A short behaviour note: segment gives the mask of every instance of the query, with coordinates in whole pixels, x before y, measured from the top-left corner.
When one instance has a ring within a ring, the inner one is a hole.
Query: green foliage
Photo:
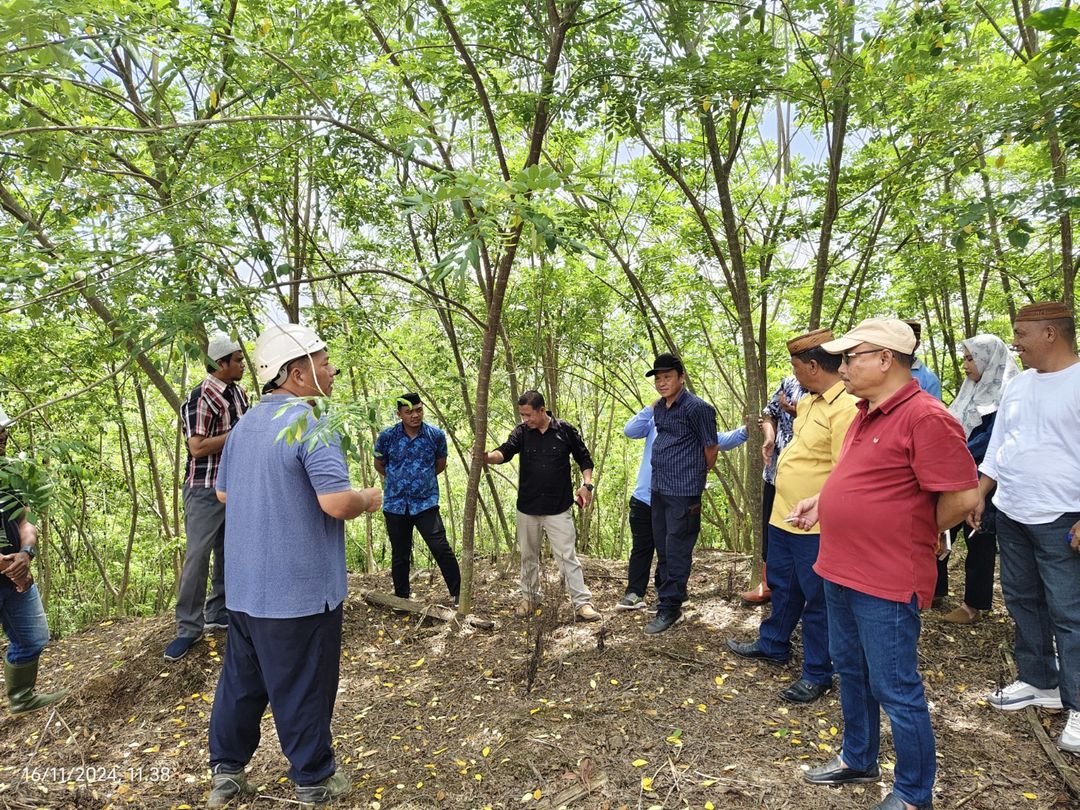
[[[1006,332],[1009,308],[1036,296],[1072,297],[1076,257],[1062,252],[1080,201],[1074,168],[1080,139],[1077,10],[1042,8],[1025,21],[1008,2],[869,5],[800,0],[783,4],[586,2],[559,36],[545,6],[490,0],[416,6],[394,0],[176,4],[168,0],[8,0],[0,5],[0,399],[9,412],[36,409],[18,422],[0,483],[49,527],[51,612],[66,629],[113,612],[167,608],[184,543],[180,499],[185,457],[174,406],[201,377],[206,333],[225,329],[249,346],[266,323],[301,319],[321,332],[342,369],[335,395],[281,431],[283,442],[341,440],[359,485],[376,483],[370,450],[376,432],[396,420],[394,401],[403,390],[422,391],[429,418],[447,431],[452,452],[442,491],[452,537],[459,531],[475,421],[481,356],[500,263],[514,259],[498,320],[486,446],[497,444],[516,421],[514,395],[536,386],[583,431],[597,459],[598,501],[582,522],[582,547],[601,556],[625,550],[625,496],[641,451],[618,427],[654,395],[642,375],[655,351],[680,350],[696,390],[715,402],[725,427],[754,416],[788,365],[783,343],[814,320],[841,330],[865,315],[895,313],[925,320],[928,359],[956,389],[955,340],[980,331]],[[704,544],[749,550],[756,480],[751,447],[725,456],[709,499]],[[482,481],[477,552],[494,555],[510,545],[514,472],[504,466]],[[349,526],[350,563],[381,565],[386,543],[379,523]],[[828,158],[841,119],[846,136],[835,167]],[[830,197],[836,201],[831,241],[821,239]]]

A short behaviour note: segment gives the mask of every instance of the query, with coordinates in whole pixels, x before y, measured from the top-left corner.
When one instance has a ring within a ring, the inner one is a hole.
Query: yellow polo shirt
[[[846,392],[843,382],[839,381],[823,393],[805,395],[798,401],[792,440],[786,445],[777,462],[776,483],[776,494],[769,524],[795,534],[818,534],[820,528],[816,525],[808,532],[783,521],[799,501],[818,494],[839,458],[845,436],[857,413],[857,398]]]

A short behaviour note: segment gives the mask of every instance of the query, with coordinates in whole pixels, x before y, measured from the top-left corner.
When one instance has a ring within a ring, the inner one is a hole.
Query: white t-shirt
[[[1026,370],[1008,383],[1003,394],[988,447],[980,471],[998,482],[992,502],[1007,516],[1023,524],[1032,525],[1053,522],[1067,512],[1080,511],[1080,363],[1057,372],[1039,373],[1032,369]]]

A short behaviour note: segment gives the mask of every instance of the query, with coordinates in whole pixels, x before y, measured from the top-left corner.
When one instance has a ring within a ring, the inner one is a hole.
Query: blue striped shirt
[[[645,445],[632,497],[644,504],[651,505],[652,450],[656,435],[652,405],[648,405],[627,422],[624,428],[624,436],[634,439],[645,438]],[[730,431],[719,433],[717,437],[721,451],[729,451],[747,442],[748,435],[747,426],[743,425]]]
[[[657,433],[652,450],[652,467],[651,490],[664,495],[679,496],[700,496],[705,486],[707,473],[704,450],[717,444],[717,429],[715,408],[684,388],[669,407],[662,397],[653,405],[653,417]]]

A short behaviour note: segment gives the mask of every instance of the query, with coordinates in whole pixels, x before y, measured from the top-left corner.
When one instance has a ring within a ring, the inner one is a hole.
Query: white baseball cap
[[[2,407],[0,405],[0,429],[5,429],[12,424],[13,424],[13,420],[10,419]]]
[[[217,333],[210,340],[207,349],[207,356],[212,360],[216,362],[224,359],[236,352],[241,350],[240,344],[228,335],[223,333]]]

